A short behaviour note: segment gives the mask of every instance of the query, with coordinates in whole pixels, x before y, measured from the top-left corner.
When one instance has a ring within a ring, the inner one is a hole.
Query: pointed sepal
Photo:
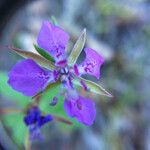
[[[58,26],[58,22],[55,17],[56,16],[51,16],[50,21],[56,26]]]
[[[87,80],[81,77],[76,77],[73,81],[74,84],[78,86],[83,87],[81,83],[81,81],[83,81],[89,90],[89,91],[97,94],[102,95],[109,97],[114,97],[102,87],[100,85],[93,82],[89,80]]]
[[[24,51],[20,49],[9,46],[7,47],[12,50],[18,54],[19,55],[25,58],[30,58],[40,65],[41,66],[48,69],[52,70],[56,70],[57,69],[55,65],[53,65],[55,64],[47,60],[43,57],[42,57],[39,55],[32,52]]]
[[[71,53],[68,58],[68,62],[69,66],[73,66],[76,62],[79,56],[82,51],[83,48],[85,44],[86,38],[86,29],[84,29],[80,35],[73,48]]]
[[[47,52],[46,51],[35,44],[33,44],[36,51],[42,56],[46,59],[54,63],[55,63],[55,61],[53,57]]]

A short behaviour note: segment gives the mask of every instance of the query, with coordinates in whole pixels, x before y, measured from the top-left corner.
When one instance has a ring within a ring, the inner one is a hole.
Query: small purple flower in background
[[[112,96],[107,91],[97,84],[91,81],[85,79],[80,76],[84,74],[88,74],[94,76],[98,79],[100,78],[100,67],[104,62],[104,58],[91,48],[86,48],[84,49],[86,56],[84,60],[81,64],[77,65],[76,62],[85,44],[86,30],[84,29],[74,46],[71,53],[68,57],[65,51],[69,40],[69,35],[62,29],[52,24],[48,21],[44,21],[38,36],[37,42],[39,47],[36,49],[40,50],[38,51],[43,57],[33,53],[29,52],[22,51],[15,48],[11,48],[17,53],[27,59],[17,63],[12,69],[9,73],[9,78],[8,82],[12,88],[28,96],[33,96],[46,89],[48,85],[52,83],[59,82],[62,84],[62,89],[68,94],[64,94],[65,98],[64,105],[64,109],[69,116],[74,117],[80,122],[86,125],[92,125],[95,119],[96,113],[95,105],[93,101],[88,98],[80,96],[76,90],[76,86],[83,88],[87,92],[92,92],[110,97]],[[26,125],[30,125],[27,119],[31,118],[31,122],[34,120],[36,123],[36,127],[46,123],[48,121],[50,121],[50,118],[46,118],[49,116],[45,116],[41,121],[41,116],[35,110],[35,114],[30,113],[26,116],[25,121]],[[51,105],[57,105],[57,97],[54,97],[53,102],[52,100]],[[33,120],[32,121],[32,117],[37,119]],[[51,60],[47,58],[52,58]]]
[[[41,115],[41,112],[37,106],[34,106],[30,108],[27,112],[26,116],[24,118],[24,122],[25,124],[29,129],[30,140],[39,139],[43,138],[41,137],[40,128],[47,123],[53,120],[53,118],[50,114],[43,116],[45,115]]]

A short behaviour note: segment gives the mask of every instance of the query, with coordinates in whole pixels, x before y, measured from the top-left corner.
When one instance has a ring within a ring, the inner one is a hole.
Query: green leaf
[[[68,64],[71,66],[75,64],[79,56],[82,51],[83,48],[85,44],[86,38],[86,29],[84,29],[80,35],[74,46],[72,51],[68,58]]]
[[[86,86],[91,90],[89,91],[97,94],[102,95],[109,97],[114,97],[102,87],[99,85],[89,80],[84,79],[81,77],[76,77],[73,81],[74,84],[80,87],[82,87],[81,83],[80,82],[81,80],[85,82]]]
[[[24,123],[23,121],[23,117],[24,117],[23,113],[19,113],[17,114],[3,115],[2,117],[2,121],[5,126],[6,127],[11,131],[11,135],[12,139],[18,146],[22,147],[24,143],[25,137],[27,133],[27,128]],[[17,127],[16,125],[17,123]]]
[[[55,17],[56,16],[51,16],[50,21],[56,26],[58,26],[58,23]]]
[[[42,56],[48,60],[53,62],[54,64],[55,62],[55,61],[53,57],[43,49],[39,47],[35,44],[33,44],[36,51]]]
[[[6,105],[2,108],[5,110],[4,113],[1,114],[1,120],[3,124],[8,130],[8,131],[12,131],[9,133],[12,135],[10,135],[12,139],[15,143],[21,147],[20,149],[23,149],[22,146],[24,142],[24,140],[27,130],[26,126],[24,125],[23,118],[24,117],[23,113],[19,112],[19,110],[17,114],[17,109],[20,108],[25,108],[29,103],[30,98],[25,96],[14,90],[7,84],[8,76],[7,78],[7,73],[4,72],[0,72],[0,93],[3,99],[1,99],[1,103],[3,104],[3,100],[5,97],[5,104],[8,104],[8,106]],[[16,112],[15,114],[15,109],[13,114],[13,110],[14,108],[16,107]],[[12,114],[11,112],[12,110]],[[16,125],[17,123],[17,127]],[[2,109],[1,110],[2,112]]]
[[[44,67],[51,70],[57,69],[53,62],[51,62],[47,60],[43,57],[39,55],[32,52],[24,51],[20,49],[12,47],[9,46],[8,48],[12,50],[21,56],[25,58],[30,58],[36,62],[43,67]]]

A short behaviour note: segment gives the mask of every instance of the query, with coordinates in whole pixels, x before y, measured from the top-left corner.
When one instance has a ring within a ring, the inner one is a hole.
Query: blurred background
[[[101,69],[101,78],[99,82],[102,86],[114,95],[113,99],[95,96],[97,108],[97,115],[95,123],[90,127],[81,126],[77,123],[71,127],[57,122],[52,123],[44,128],[42,132],[45,137],[43,141],[33,143],[32,150],[119,150],[150,150],[150,66],[150,14],[150,0],[0,0],[0,102],[1,110],[6,107],[11,107],[24,108],[31,100],[10,88],[7,84],[7,73],[16,62],[22,58],[6,49],[6,45],[12,45],[30,51],[34,51],[33,43],[36,43],[36,38],[43,20],[49,19],[52,15],[56,17],[60,26],[71,35],[69,47],[72,47],[83,28],[87,28],[87,40],[86,45],[91,47],[96,50],[99,54],[103,55],[106,61]],[[0,112],[0,150],[23,150],[26,145],[26,128],[23,124],[23,114],[12,114]],[[52,111],[42,103],[40,108],[47,112]],[[62,107],[57,107],[54,113],[64,113]],[[97,81],[93,78],[89,77],[92,81]],[[49,98],[47,95],[45,99]]]

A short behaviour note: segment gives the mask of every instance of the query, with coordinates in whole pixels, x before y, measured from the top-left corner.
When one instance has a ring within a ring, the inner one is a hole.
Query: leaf
[[[21,56],[25,58],[30,58],[36,62],[43,67],[44,67],[51,70],[57,69],[55,65],[53,65],[55,64],[47,60],[39,55],[32,52],[24,51],[20,49],[9,46],[7,47],[12,50]]]
[[[56,26],[58,26],[58,23],[55,17],[56,16],[51,16],[50,21]]]
[[[114,97],[102,87],[99,85],[89,80],[87,80],[81,77],[76,77],[73,81],[74,84],[79,86],[82,87],[81,83],[80,82],[81,80],[84,81],[88,89],[89,88],[91,90],[89,91],[97,94],[102,95],[109,97]]]
[[[23,149],[22,147],[24,140],[25,134],[26,136],[27,129],[23,122],[23,118],[24,116],[20,109],[18,108],[25,108],[29,103],[30,98],[27,97],[23,95],[18,92],[13,90],[7,83],[8,77],[7,78],[7,73],[3,72],[0,72],[0,93],[3,99],[4,98],[5,98],[5,102],[2,98],[1,101],[2,105],[4,102],[5,106],[5,107],[0,108],[1,116],[1,120],[3,124],[8,131],[12,131],[9,133],[12,135],[10,135],[14,142],[20,146],[21,148],[19,149]],[[17,127],[16,125],[17,123]],[[10,108],[7,108],[8,107]]]
[[[16,144],[20,147],[22,147],[23,146],[25,137],[27,132],[27,128],[24,123],[23,121],[23,117],[24,117],[23,113],[17,113],[19,114],[14,114],[6,115],[1,117],[2,119],[2,121],[6,128],[10,130],[8,131],[11,131],[11,137]]]
[[[83,48],[85,44],[86,38],[86,29],[84,29],[80,35],[74,46],[72,51],[68,58],[68,64],[71,66],[75,64],[79,56],[82,51]]]
[[[1,115],[1,120],[3,124],[8,131],[12,131],[8,134],[10,134],[10,136],[17,145],[20,146],[20,149],[24,149],[22,147],[24,140],[25,135],[27,131],[27,129],[23,122],[23,118],[24,116],[22,112],[21,108],[25,108],[29,103],[30,98],[27,97],[23,95],[18,92],[13,90],[7,83],[8,78],[7,73],[3,72],[1,72],[0,75],[0,93],[3,99],[2,98],[0,102],[5,106],[6,107],[2,107],[3,105],[1,105],[0,111]]]
[[[33,44],[36,51],[42,56],[48,60],[53,62],[54,64],[55,62],[55,61],[53,57],[43,49],[39,47],[35,44]]]

